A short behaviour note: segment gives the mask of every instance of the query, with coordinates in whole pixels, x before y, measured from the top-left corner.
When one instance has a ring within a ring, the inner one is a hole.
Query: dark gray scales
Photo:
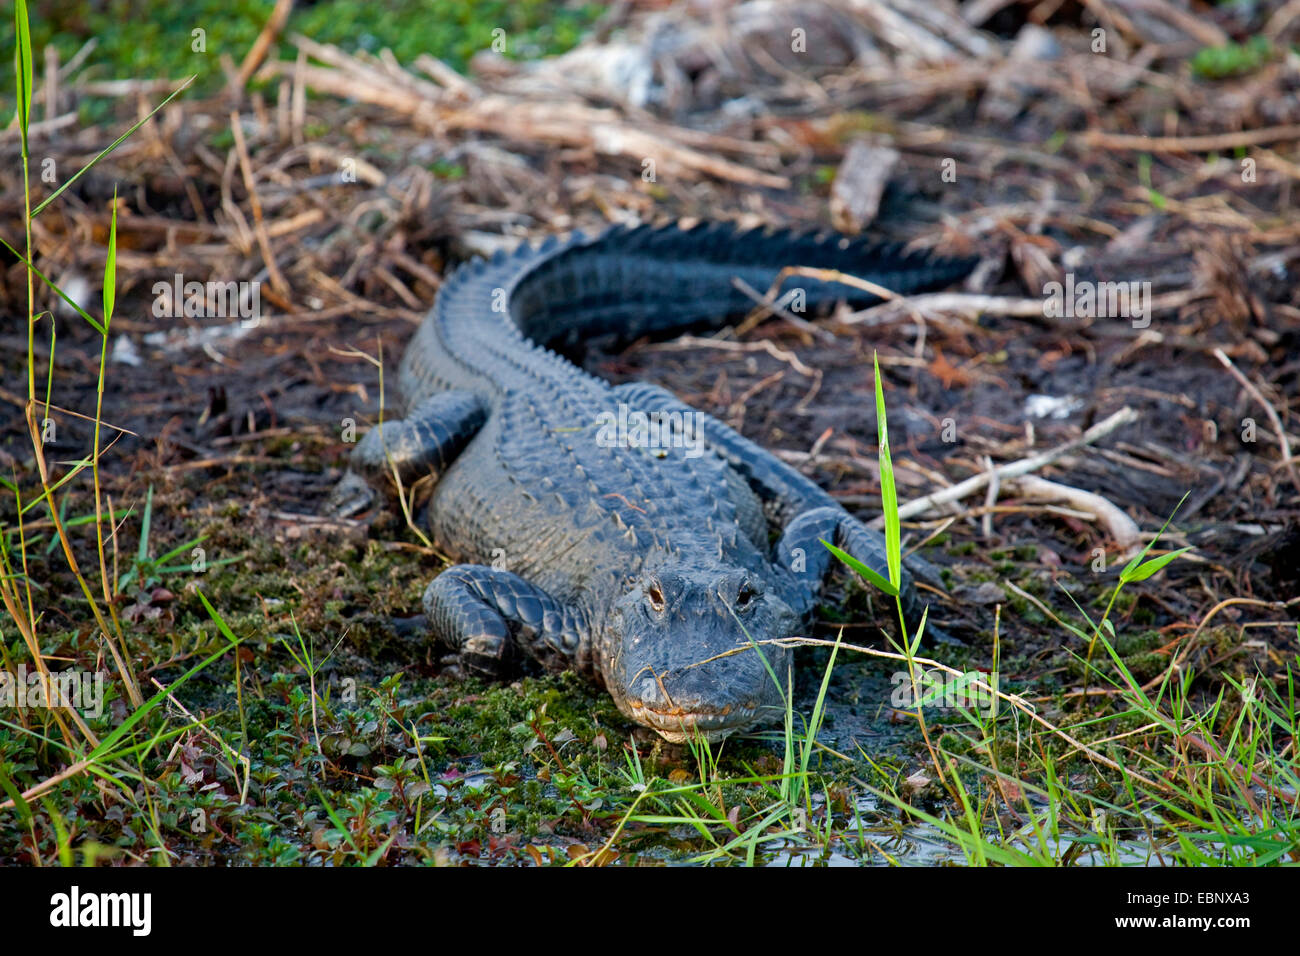
[[[367,497],[363,481],[394,467],[404,481],[434,475],[427,522],[435,542],[459,563],[433,579],[423,598],[432,638],[455,650],[468,670],[498,677],[528,658],[550,669],[576,669],[607,687],[622,712],[676,742],[698,733],[715,739],[764,721],[782,702],[752,641],[780,675],[790,651],[763,642],[797,635],[816,601],[831,558],[819,539],[832,541],[865,563],[887,574],[883,539],[844,511],[823,489],[726,425],[685,405],[660,387],[642,384],[611,387],[548,349],[599,335],[662,336],[704,324],[719,325],[752,306],[731,278],[765,290],[784,266],[798,265],[849,272],[904,295],[941,287],[969,273],[974,262],[905,253],[901,247],[831,236],[737,231],[728,225],[693,228],[615,228],[594,239],[580,234],[464,266],[449,278],[406,351],[398,376],[409,414],[370,431],[354,452],[353,469],[335,497],[338,510],[356,510]],[[841,298],[868,303],[872,298],[848,286],[794,277],[811,310]],[[650,437],[609,441],[621,408],[660,423]],[[904,569],[905,611],[915,620],[920,602]]]

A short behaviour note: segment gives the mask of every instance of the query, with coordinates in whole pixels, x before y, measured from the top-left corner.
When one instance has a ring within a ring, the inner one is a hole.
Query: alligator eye
[[[652,585],[646,592],[647,596],[652,608],[657,612],[663,611],[665,606],[664,598],[661,589],[656,585]]]
[[[756,592],[750,585],[743,585],[737,596],[736,603],[737,607],[742,609],[749,606],[757,596]]]

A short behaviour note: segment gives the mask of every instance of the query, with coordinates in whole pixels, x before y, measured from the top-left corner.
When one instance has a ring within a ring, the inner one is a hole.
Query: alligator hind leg
[[[793,575],[798,583],[801,597],[814,602],[834,556],[821,542],[825,541],[834,545],[888,580],[889,576],[885,538],[881,533],[865,526],[838,506],[812,509],[800,515],[788,525],[776,546],[776,561]],[[900,594],[903,614],[909,628],[914,631],[921,621],[925,607],[913,580],[918,578],[936,589],[943,589],[943,582],[936,568],[917,554],[904,559],[900,572]],[[932,642],[961,644],[927,619],[925,635]]]
[[[429,474],[440,477],[479,430],[486,419],[488,410],[485,402],[472,392],[449,391],[435,394],[414,405],[404,419],[383,422],[369,431],[352,451],[348,471],[333,491],[325,508],[330,513],[346,517],[366,509],[373,501],[375,483],[393,468],[402,482],[409,482]]]
[[[786,528],[776,547],[776,561],[794,576],[810,603],[814,601],[831,564],[832,554],[821,542],[833,544],[888,580],[889,574],[884,536],[866,527],[842,509],[837,506],[815,508],[799,515]],[[900,588],[905,616],[912,624],[919,620],[921,610],[909,569],[905,565],[901,569]]]
[[[431,582],[424,594],[425,614],[433,637],[456,651],[467,670],[488,677],[503,677],[519,663],[519,654],[526,655],[551,670],[567,669],[579,662],[581,627],[579,617],[569,608],[515,574],[480,565],[467,564],[450,567]]]

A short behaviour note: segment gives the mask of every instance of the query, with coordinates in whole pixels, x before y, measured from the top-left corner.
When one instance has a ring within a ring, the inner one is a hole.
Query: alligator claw
[[[349,469],[330,493],[321,510],[325,516],[347,518],[354,517],[368,509],[374,503],[375,491],[361,476]]]

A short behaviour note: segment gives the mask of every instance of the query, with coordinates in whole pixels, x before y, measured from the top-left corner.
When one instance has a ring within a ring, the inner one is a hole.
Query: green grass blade
[[[1128,577],[1140,565],[1147,554],[1161,538],[1179,509],[1190,493],[1190,491],[1185,493],[1163,525],[1160,530],[1142,550],[1132,557],[1121,571],[1119,578],[1123,581],[1132,580]]]
[[[51,280],[47,277],[25,256],[0,236],[0,243],[26,267],[34,275],[61,298],[64,302],[76,312],[102,336],[107,332],[97,320],[88,313]]]
[[[158,692],[133,712],[100,743],[89,755],[89,759],[94,760],[100,759],[111,752],[113,748],[134,726],[146,717],[165,700],[167,696],[193,676],[227,653],[233,644],[215,652],[188,670],[168,687]]]
[[[15,61],[16,91],[16,111],[23,155],[27,156],[33,83],[32,51],[26,0],[16,0],[14,11],[16,38]]]
[[[1129,583],[1146,580],[1155,574],[1178,557],[1191,550],[1192,546],[1187,546],[1149,560],[1139,565],[1131,571],[1126,571],[1122,578],[1125,583]]]
[[[143,514],[141,530],[138,546],[137,560],[141,565],[148,560],[148,544],[151,528],[152,506],[152,485],[147,489],[146,501]]]
[[[824,546],[834,555],[858,574],[888,595],[895,596],[899,593],[899,588],[877,572],[846,552],[831,544],[823,539],[819,539]]]
[[[103,289],[103,325],[106,335],[110,326],[115,300],[116,250],[117,191],[115,186],[111,215],[110,228],[104,272]]]
[[[83,175],[117,147],[190,86],[196,76],[190,76],[184,82],[153,109],[92,159],[89,163],[60,186],[56,191],[35,207],[31,214],[34,218]]]
[[[877,356],[873,351],[881,491],[882,501],[882,513],[885,525],[886,552],[890,581],[894,588],[893,594],[897,594],[901,583],[901,527],[899,518],[896,485],[889,445],[885,400]]]

